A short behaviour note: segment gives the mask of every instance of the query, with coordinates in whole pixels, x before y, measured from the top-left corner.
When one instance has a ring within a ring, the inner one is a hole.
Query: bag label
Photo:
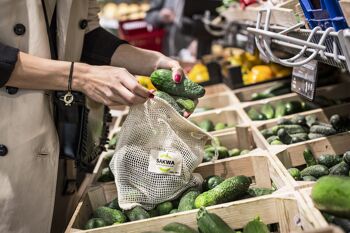
[[[150,155],[148,171],[153,173],[160,174],[164,174],[180,176],[181,175],[182,163],[182,156],[178,154],[170,152],[164,151],[151,150],[151,155]]]

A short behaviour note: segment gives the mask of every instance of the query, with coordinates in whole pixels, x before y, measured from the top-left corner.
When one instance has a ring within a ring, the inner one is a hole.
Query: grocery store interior
[[[171,64],[179,64],[180,68],[156,63],[150,75],[133,74],[140,88],[151,92],[152,97],[140,104],[117,105],[97,107],[88,101],[84,115],[76,124],[87,121],[84,149],[79,149],[76,158],[60,158],[66,173],[58,178],[55,204],[51,206],[52,212],[51,232],[132,233],[299,233],[350,233],[350,0],[121,0],[98,0],[100,26],[129,45],[162,53],[168,57]],[[0,232],[9,232],[3,229],[0,222]]]

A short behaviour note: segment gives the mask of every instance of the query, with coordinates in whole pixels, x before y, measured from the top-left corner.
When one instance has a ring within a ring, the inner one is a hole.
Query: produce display
[[[273,97],[289,93],[291,92],[291,89],[290,82],[286,82],[284,83],[279,83],[261,92],[256,92],[251,95],[251,99],[252,101],[264,99]]]
[[[315,115],[311,115],[305,116],[301,115],[297,115],[289,119],[282,118],[278,120],[277,125],[267,129],[264,129],[260,131],[270,145],[281,145],[285,144],[287,145],[291,144],[328,136],[348,131],[350,128],[350,120],[346,117],[335,114],[330,117],[330,124],[328,123],[320,122]]]
[[[252,182],[251,178],[244,176],[235,176],[225,179],[219,176],[212,175],[204,179],[201,187],[190,188],[181,195],[178,199],[164,202],[159,204],[153,209],[148,211],[139,206],[135,207],[130,210],[123,210],[119,207],[117,198],[103,206],[98,207],[87,222],[84,229],[89,229],[116,224],[120,224],[126,222],[130,222],[153,217],[176,213],[200,208],[252,197],[267,195],[273,193],[275,189],[251,187]]]
[[[203,130],[207,132],[209,132],[221,130],[229,128],[232,128],[236,126],[233,124],[228,124],[223,122],[219,122],[215,124],[214,125],[213,121],[206,119],[208,120],[204,120],[200,122],[191,121]]]

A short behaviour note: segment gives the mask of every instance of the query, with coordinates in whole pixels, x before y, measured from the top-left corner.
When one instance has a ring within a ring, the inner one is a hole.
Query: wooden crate
[[[293,231],[297,231],[302,229],[309,230],[320,228],[318,221],[304,209],[307,207],[298,201],[293,192],[279,196],[271,195],[249,199],[213,206],[207,208],[209,212],[217,214],[234,229],[240,229],[251,220],[258,216],[267,224],[279,224],[279,233],[288,233]],[[104,203],[103,191],[97,187],[86,196],[86,203],[80,203],[77,209],[82,211],[78,213],[75,213],[76,221],[69,224],[71,228],[67,228],[66,232],[89,232],[112,233],[116,232],[131,233],[160,230],[165,225],[172,222],[180,222],[192,227],[196,228],[197,224],[196,218],[197,210],[188,211],[149,219],[101,228],[85,231],[79,230],[77,227],[86,222],[90,215],[84,214]]]
[[[324,228],[318,229],[307,231],[302,231],[305,233],[346,233],[338,227],[334,226],[328,226],[330,227],[326,227]],[[301,233],[299,232],[293,232],[296,233]]]
[[[240,103],[239,102],[233,94],[232,92],[226,92],[224,93],[219,93],[214,95],[205,96],[202,98],[200,98],[198,103],[197,108],[205,108],[216,109],[228,107],[231,107],[238,103]]]
[[[254,140],[256,141],[257,147],[270,150],[273,151],[285,149],[292,146],[296,145],[300,145],[305,143],[308,142],[318,141],[319,140],[323,138],[321,138],[315,139],[289,145],[269,145],[266,140],[260,132],[261,130],[273,127],[273,126],[277,125],[278,118],[273,120],[274,121],[270,121],[264,124],[253,126],[252,128]],[[322,109],[318,109],[291,115],[286,116],[283,118],[290,119],[296,115],[305,115],[303,116],[312,115],[316,115],[320,122],[329,123],[329,118],[334,114],[346,115],[346,116],[350,114],[350,103],[345,103],[347,104],[342,104]]]
[[[231,89],[226,85],[222,83],[221,84],[217,84],[208,86],[205,87],[205,97],[213,95],[216,95],[218,93],[231,92]]]
[[[210,120],[215,124],[220,122],[229,124],[233,124],[237,126],[244,125],[245,125],[246,121],[244,117],[241,109],[233,108],[234,107],[230,107],[228,108],[212,110],[201,113],[196,114],[190,117],[189,119],[194,122],[199,123],[204,120]],[[218,134],[226,132],[235,131],[235,127],[230,127],[232,128],[222,129],[224,130],[213,131],[209,132],[210,134],[214,136]]]
[[[264,151],[260,151],[260,153],[256,152],[256,155],[245,155],[216,161],[208,164],[202,164],[193,172],[199,173],[204,177],[215,174],[226,178],[238,175],[245,175],[253,178],[253,187],[261,187],[272,188],[272,181],[278,189],[272,196],[278,195],[290,189],[289,185],[285,180],[284,175]],[[111,195],[111,190],[106,190],[106,186],[98,186],[92,187],[77,208],[70,222],[69,229],[66,230],[77,230],[82,228],[90,216],[94,209],[105,204],[117,196],[115,185],[114,186],[114,196]],[[137,232],[138,227],[145,221],[138,221],[119,225],[112,228],[121,232]],[[173,221],[174,215],[167,215],[167,216],[149,219],[146,225],[152,226],[154,219],[164,219],[167,223]],[[246,202],[250,200],[255,200],[260,198],[251,198],[246,200],[238,201],[236,202]],[[191,211],[189,212],[180,213],[181,216],[187,213],[196,213]],[[227,203],[220,206],[229,206],[231,203]],[[105,228],[101,228],[107,230],[110,228]],[[123,231],[127,229],[129,231]]]
[[[317,139],[312,141],[301,144],[295,144],[284,150],[280,151],[276,151],[276,156],[278,159],[277,166],[284,166],[280,169],[283,170],[293,167],[301,166],[306,164],[303,155],[303,151],[306,149],[310,149],[316,159],[325,154],[335,154],[339,155],[344,153],[350,149],[349,141],[350,141],[350,133],[343,133],[323,138]],[[315,182],[296,181],[291,177],[286,170],[286,175],[294,188],[299,189],[305,187],[312,186]]]

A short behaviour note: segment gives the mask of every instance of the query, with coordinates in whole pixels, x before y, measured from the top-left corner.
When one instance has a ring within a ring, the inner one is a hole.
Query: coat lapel
[[[70,17],[71,15],[71,11],[73,0],[58,0],[57,5],[57,25],[58,23],[57,31],[58,51],[58,55],[59,59],[64,59],[65,55],[65,48],[69,26]],[[49,0],[52,1],[54,0]]]

